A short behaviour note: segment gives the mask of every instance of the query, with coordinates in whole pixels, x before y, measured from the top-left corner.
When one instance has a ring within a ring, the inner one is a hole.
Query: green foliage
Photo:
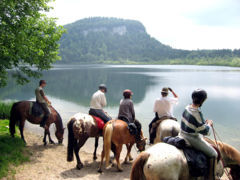
[[[14,173],[14,167],[20,164],[29,160],[29,153],[26,153],[25,148],[24,142],[18,136],[15,138],[11,138],[9,134],[9,130],[8,127],[9,121],[7,120],[0,120],[0,178],[7,176],[9,172]]]
[[[49,18],[43,13],[48,12],[51,8],[46,4],[53,0],[40,0],[36,1],[28,0],[1,0],[0,3],[0,74],[0,87],[6,85],[7,79],[8,69],[14,69],[15,71],[14,76],[20,85],[29,81],[29,77],[39,77],[42,71],[50,68],[52,63],[59,59],[58,52],[59,46],[58,42],[64,30],[62,26],[57,26],[55,22],[55,18]],[[35,70],[31,69],[35,66]]]
[[[4,103],[6,102],[0,102],[0,119],[9,119],[10,118],[10,114],[11,108],[13,104],[12,102]]]
[[[106,18],[97,17],[93,18],[86,18],[65,26],[69,33],[63,35],[60,41],[60,54],[62,57],[62,63],[99,63],[122,64],[188,64],[211,65],[218,65],[239,66],[240,49],[230,50],[231,49],[209,50],[186,50],[174,49],[161,43],[147,34],[144,26],[140,22],[131,20],[126,20],[114,18]]]

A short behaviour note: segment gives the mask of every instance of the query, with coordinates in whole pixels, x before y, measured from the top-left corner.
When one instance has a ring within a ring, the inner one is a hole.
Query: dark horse
[[[30,115],[31,109],[31,104],[34,102],[28,101],[21,101],[14,103],[11,109],[9,126],[10,128],[10,132],[12,137],[14,137],[15,131],[15,125],[18,124],[21,135],[21,137],[25,143],[26,143],[23,132],[25,123],[25,120],[27,120],[33,124],[40,124],[42,117],[40,116],[35,116],[31,114]],[[51,114],[47,120],[46,122],[44,136],[43,141],[45,146],[47,144],[46,139],[47,134],[49,138],[49,143],[53,144],[54,142],[51,138],[49,128],[52,123],[55,123],[56,129],[56,130],[55,134],[58,140],[58,143],[61,144],[63,140],[64,129],[61,117],[57,111],[51,106],[50,105]]]

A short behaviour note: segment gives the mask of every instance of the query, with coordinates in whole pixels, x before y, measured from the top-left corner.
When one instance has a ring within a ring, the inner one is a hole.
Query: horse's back
[[[80,113],[77,113],[70,118],[69,122],[74,121],[73,123],[73,127],[75,138],[79,138],[82,134],[87,134],[91,137],[95,137],[98,132],[98,128],[96,123],[94,119],[91,115],[79,112]]]
[[[169,119],[162,121],[159,125],[157,129],[156,139],[155,142],[160,142],[162,141],[164,137],[171,136],[177,136],[180,130],[180,126],[178,122],[174,120],[170,119]]]
[[[128,124],[122,120],[111,120],[111,121],[107,123],[111,124],[109,123],[113,124],[114,129],[113,127],[112,141],[116,143],[120,143],[125,144],[129,143],[130,141],[134,141],[134,136],[131,135],[128,128]]]
[[[175,180],[184,179],[182,177],[184,173],[184,168],[186,169],[187,168],[186,164],[186,160],[182,152],[175,147],[164,143],[157,143],[145,151],[150,154],[150,155],[144,167],[144,173],[146,177],[146,179],[154,179],[152,180],[158,179],[171,180]]]

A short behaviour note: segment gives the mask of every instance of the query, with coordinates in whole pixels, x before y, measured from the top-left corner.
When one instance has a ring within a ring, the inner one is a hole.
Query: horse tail
[[[17,112],[17,107],[18,103],[14,103],[11,109],[10,114],[9,129],[11,136],[14,137],[15,132],[15,128],[16,122],[17,124],[19,119],[17,118],[20,117],[18,110]]]
[[[67,125],[68,131],[68,139],[67,154],[67,161],[73,161],[73,155],[74,141],[75,141],[73,129],[73,124],[75,121],[75,119],[71,119],[68,123]]]
[[[104,149],[105,155],[104,155],[106,159],[106,167],[108,166],[110,158],[111,142],[113,130],[113,125],[111,124],[107,124],[107,125],[104,130]]]
[[[150,155],[150,154],[146,152],[142,152],[136,159],[133,163],[130,176],[130,180],[146,180],[146,178],[143,171],[144,166]]]

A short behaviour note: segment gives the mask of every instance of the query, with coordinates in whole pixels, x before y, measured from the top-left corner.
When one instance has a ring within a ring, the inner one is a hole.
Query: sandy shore
[[[126,164],[122,164],[123,172],[118,172],[115,166],[107,170],[104,169],[102,174],[98,173],[97,171],[100,161],[100,153],[98,153],[98,159],[95,161],[92,160],[93,143],[89,142],[88,141],[85,149],[91,149],[91,151],[80,151],[80,157],[85,167],[80,170],[76,170],[76,161],[70,162],[66,161],[67,150],[66,145],[55,145],[48,144],[47,146],[43,146],[42,140],[42,136],[34,134],[33,132],[25,131],[25,138],[27,142],[27,148],[31,154],[30,161],[21,165],[16,168],[16,173],[14,177],[15,178],[9,177],[7,179],[27,180],[33,180],[37,179],[39,180],[72,179],[79,179],[88,180],[97,179],[102,180],[100,179],[109,180],[107,179],[116,180],[125,180],[129,179],[131,167],[132,163]],[[124,151],[121,155],[122,162],[125,155]],[[227,180],[226,175],[220,179],[223,180]],[[98,152],[103,148],[100,144]],[[132,154],[136,157],[135,153]],[[132,151],[136,151],[133,148]],[[6,178],[2,178],[5,180]]]
[[[31,161],[23,164],[16,168],[16,172],[15,179],[20,180],[36,180],[34,179],[43,180],[68,179],[82,179],[86,180],[99,179],[129,179],[130,172],[131,168],[131,164],[122,164],[123,172],[117,172],[116,167],[110,168],[112,169],[104,170],[102,174],[98,173],[97,171],[99,164],[100,159],[100,155],[98,153],[98,159],[95,161],[92,160],[92,153],[87,153],[83,151],[80,151],[80,155],[81,159],[84,164],[84,168],[80,170],[76,170],[76,161],[71,162],[67,162],[66,159],[67,149],[65,145],[51,145],[43,146],[42,137],[33,133],[25,131],[25,136],[27,143],[27,147],[31,154]],[[99,149],[103,148],[100,145]]]

